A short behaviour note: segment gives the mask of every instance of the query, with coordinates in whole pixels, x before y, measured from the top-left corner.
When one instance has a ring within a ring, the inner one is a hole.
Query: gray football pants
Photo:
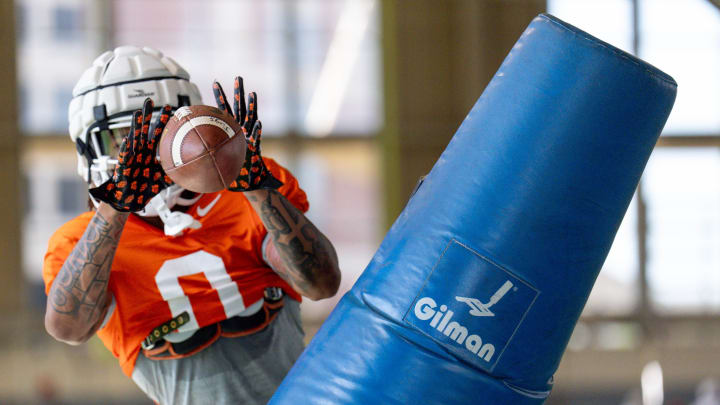
[[[150,360],[140,353],[132,377],[133,381],[153,400],[162,405],[253,404],[266,404],[295,361],[304,349],[303,334],[300,318],[299,302],[285,296],[284,307],[266,329],[248,336],[233,338],[221,337],[207,348],[194,355],[185,358],[172,360]]]

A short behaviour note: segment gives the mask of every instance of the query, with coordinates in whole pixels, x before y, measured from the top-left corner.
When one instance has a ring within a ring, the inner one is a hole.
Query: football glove
[[[216,80],[213,84],[213,92],[219,109],[228,112],[242,127],[242,131],[248,144],[244,163],[239,175],[228,188],[228,190],[241,192],[259,189],[276,189],[284,184],[274,177],[268,169],[262,159],[260,146],[262,127],[257,115],[257,96],[255,92],[251,92],[248,97],[248,106],[246,107],[242,77],[236,77],[234,83],[234,93],[233,110],[231,107],[220,84]]]
[[[142,110],[134,111],[130,131],[121,144],[117,158],[118,162],[110,179],[98,187],[89,190],[90,194],[96,199],[112,206],[115,210],[123,212],[136,212],[142,210],[152,197],[156,195],[164,188],[173,183],[163,170],[156,157],[158,143],[163,130],[171,115],[171,108],[168,104],[164,106],[154,122],[151,129],[150,122],[154,105],[151,99],[147,98],[144,102]]]

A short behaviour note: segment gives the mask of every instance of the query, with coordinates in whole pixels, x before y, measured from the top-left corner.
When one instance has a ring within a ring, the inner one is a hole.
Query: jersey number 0
[[[188,311],[191,320],[177,331],[180,332],[193,331],[199,327],[189,299],[183,290],[179,281],[180,277],[203,273],[209,283],[217,292],[227,317],[230,317],[242,312],[245,308],[242,296],[236,283],[230,277],[221,258],[204,251],[198,251],[191,254],[174,259],[167,260],[163,263],[155,277],[156,284],[164,300],[168,302],[173,318],[184,312]]]

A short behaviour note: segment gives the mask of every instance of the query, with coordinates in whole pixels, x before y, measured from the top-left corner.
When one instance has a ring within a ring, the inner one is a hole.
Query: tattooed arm
[[[88,340],[100,327],[111,300],[107,287],[114,255],[125,223],[129,214],[116,211],[109,205],[101,203],[83,235],[69,255],[52,284],[48,296],[45,318],[45,326],[48,333],[58,340],[70,344],[79,344]]]
[[[265,248],[266,260],[279,275],[301,294],[313,300],[317,300],[333,296],[337,291],[341,279],[336,252],[331,243],[311,222],[280,193],[274,190],[260,189],[244,193],[268,230],[270,239]]]

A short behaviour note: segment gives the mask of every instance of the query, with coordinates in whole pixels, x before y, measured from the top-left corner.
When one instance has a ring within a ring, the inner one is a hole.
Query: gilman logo
[[[446,305],[442,305],[437,309],[437,304],[434,299],[427,297],[422,297],[416,303],[414,309],[414,315],[419,319],[425,321],[430,320],[430,326],[439,331],[459,345],[466,347],[464,348],[487,362],[490,362],[495,352],[495,346],[489,343],[483,344],[481,337],[475,334],[470,334],[467,328],[455,321],[451,321],[454,312],[448,309]]]
[[[414,295],[415,299],[405,309],[403,321],[415,329],[431,338],[448,352],[490,373],[502,359],[504,353],[540,293],[536,288],[507,269],[503,268],[456,240],[451,240],[421,287]]]
[[[491,297],[488,303],[482,303],[479,299],[467,297],[463,297],[455,296],[456,301],[464,302],[471,308],[469,313],[474,316],[495,316],[495,314],[489,309],[494,305],[513,287],[513,283],[511,281],[507,280]]]

